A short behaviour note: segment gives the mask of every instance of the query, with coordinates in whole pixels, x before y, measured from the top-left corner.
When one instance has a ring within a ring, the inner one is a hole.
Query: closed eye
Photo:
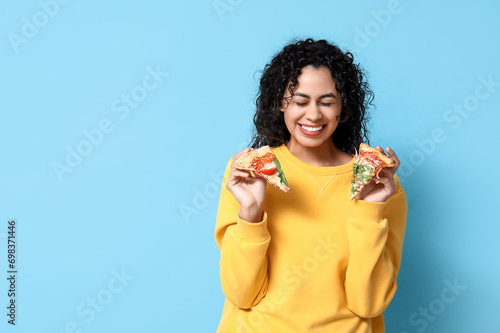
[[[308,103],[304,103],[296,102],[296,105],[301,106],[306,106],[307,104]]]

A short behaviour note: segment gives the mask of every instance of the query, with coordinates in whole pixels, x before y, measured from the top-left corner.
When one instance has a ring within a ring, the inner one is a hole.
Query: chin
[[[330,137],[323,139],[305,139],[301,138],[300,140],[296,140],[298,144],[299,144],[304,147],[309,148],[315,148],[320,147],[324,145],[328,145],[330,140],[332,145],[333,145],[333,141],[331,137],[330,135]]]

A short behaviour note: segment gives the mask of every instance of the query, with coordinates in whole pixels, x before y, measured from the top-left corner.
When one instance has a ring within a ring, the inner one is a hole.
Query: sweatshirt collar
[[[285,144],[281,144],[283,145],[272,149],[278,155],[278,159],[284,159],[295,166],[307,172],[316,174],[327,175],[343,173],[352,172],[354,162],[354,158],[349,161],[348,163],[336,166],[332,166],[324,167],[311,165],[304,162],[299,159],[291,153],[288,149]]]

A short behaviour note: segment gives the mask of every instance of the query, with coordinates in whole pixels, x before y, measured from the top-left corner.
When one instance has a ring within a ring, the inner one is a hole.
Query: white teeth
[[[320,130],[324,127],[323,126],[315,127],[310,127],[303,125],[301,125],[301,127],[308,131],[313,132],[315,132]]]

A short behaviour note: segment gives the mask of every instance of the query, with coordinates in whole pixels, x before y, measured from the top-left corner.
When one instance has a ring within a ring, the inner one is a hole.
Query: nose
[[[319,105],[318,105],[314,103],[310,103],[308,109],[307,107],[306,115],[306,119],[312,121],[316,121],[321,119],[322,118],[322,114]]]

